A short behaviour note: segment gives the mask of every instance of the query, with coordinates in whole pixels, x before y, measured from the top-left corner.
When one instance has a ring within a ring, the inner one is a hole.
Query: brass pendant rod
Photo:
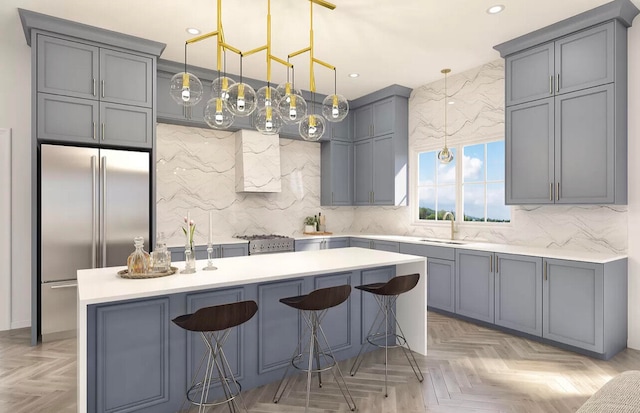
[[[336,7],[336,5],[327,1],[323,0],[310,0],[310,2],[314,3],[327,8],[331,10],[334,10]]]

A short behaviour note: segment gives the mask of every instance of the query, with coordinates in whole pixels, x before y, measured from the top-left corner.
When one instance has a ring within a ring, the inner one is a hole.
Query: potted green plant
[[[304,232],[307,233],[311,233],[316,232],[316,221],[315,217],[311,216],[307,216],[304,221]]]

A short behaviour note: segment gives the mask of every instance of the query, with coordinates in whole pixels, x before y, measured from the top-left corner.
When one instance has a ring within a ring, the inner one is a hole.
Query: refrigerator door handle
[[[97,268],[97,231],[97,210],[98,206],[97,191],[97,157],[92,155],[91,160],[92,182],[92,250],[92,268]]]
[[[78,286],[77,282],[75,283],[70,284],[54,285],[50,286],[51,289],[58,289],[71,288],[75,288]]]
[[[101,180],[100,184],[101,188],[101,209],[100,214],[102,222],[100,234],[101,236],[101,241],[100,241],[102,253],[101,256],[101,263],[100,267],[106,267],[107,257],[106,234],[106,213],[105,209],[106,201],[106,182],[107,178],[106,173],[107,161],[106,156],[102,156],[101,175]]]

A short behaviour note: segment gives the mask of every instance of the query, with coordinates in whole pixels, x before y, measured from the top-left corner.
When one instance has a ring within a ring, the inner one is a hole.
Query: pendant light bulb
[[[230,78],[225,76],[221,76],[213,80],[211,88],[211,94],[212,98],[218,97],[222,98],[223,101],[227,101],[229,98],[229,94],[228,90],[231,85],[235,84],[234,80]]]
[[[277,106],[285,124],[295,124],[300,122],[307,114],[307,104],[300,91],[294,88],[291,83],[287,82],[280,85],[276,89],[280,97],[280,99]]]
[[[256,93],[252,87],[245,83],[236,83],[228,87],[228,98],[225,102],[230,112],[236,116],[245,117],[251,115],[256,108]]]
[[[444,75],[444,138],[444,146],[442,150],[438,152],[438,158],[439,162],[443,164],[447,164],[453,161],[454,157],[452,152],[447,146],[447,108],[448,104],[447,85],[447,74],[451,72],[451,69],[447,68],[440,70]]]
[[[215,129],[226,129],[232,125],[235,119],[235,117],[229,110],[224,103],[223,99],[220,96],[209,100],[205,108],[204,115],[204,119],[208,126]]]
[[[339,122],[343,120],[347,115],[349,110],[349,106],[348,102],[344,96],[337,94],[332,94],[334,95],[329,95],[323,100],[322,105],[322,114],[328,121],[333,122]]]
[[[194,106],[202,100],[203,88],[201,81],[194,75],[188,72],[180,72],[173,76],[170,82],[170,95],[175,102],[184,106]]]
[[[268,135],[273,135],[279,133],[283,125],[283,121],[278,111],[271,106],[267,106],[256,111],[254,117],[254,126],[257,130],[263,134]]]
[[[323,135],[325,131],[325,121],[323,117],[317,115],[311,114],[304,117],[300,123],[299,131],[303,139],[309,141],[316,141],[320,140]]]
[[[259,89],[256,93],[257,99],[257,109],[259,110],[269,106],[276,107],[276,103],[280,100],[281,96],[275,87],[269,86],[264,86]]]

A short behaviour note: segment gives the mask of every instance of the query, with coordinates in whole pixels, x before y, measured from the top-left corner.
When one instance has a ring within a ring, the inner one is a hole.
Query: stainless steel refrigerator
[[[134,250],[133,238],[142,235],[145,239],[145,249],[149,249],[150,223],[150,153],[42,144],[40,148],[40,225],[39,264],[41,288],[40,295],[40,330],[43,341],[71,336],[75,333],[77,313],[77,290],[76,273],[78,269],[84,269],[126,265],[127,256]]]

